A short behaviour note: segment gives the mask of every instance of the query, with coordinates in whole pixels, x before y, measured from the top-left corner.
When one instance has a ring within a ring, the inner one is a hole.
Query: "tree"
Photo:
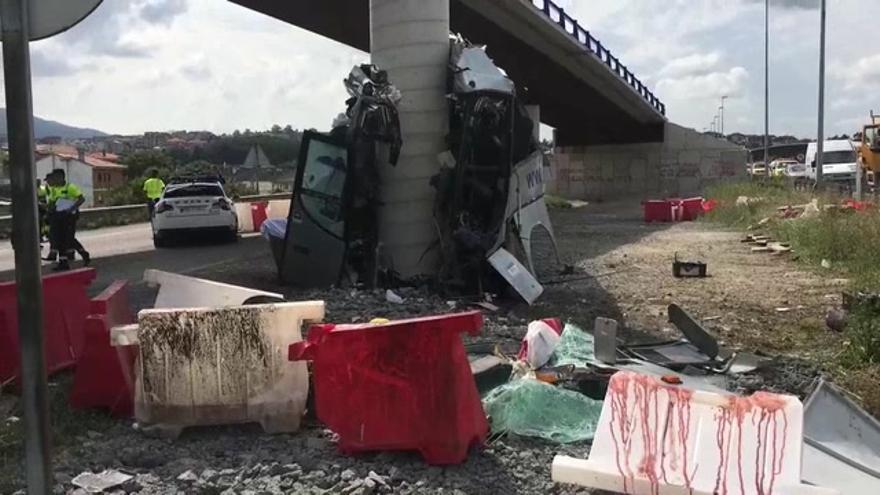
[[[240,131],[236,129],[232,134],[233,137],[237,138],[241,136],[241,132]]]
[[[146,151],[138,151],[122,157],[121,163],[127,166],[126,175],[129,179],[136,179],[147,176],[150,170],[154,169],[159,171],[161,175],[167,174],[168,171],[173,168],[173,162],[170,156],[161,151],[151,150]]]
[[[271,133],[276,134],[280,134],[282,131],[281,125],[275,124],[271,127]]]

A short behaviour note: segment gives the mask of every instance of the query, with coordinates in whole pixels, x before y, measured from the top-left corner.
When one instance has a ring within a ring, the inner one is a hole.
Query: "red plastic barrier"
[[[674,220],[672,204],[669,200],[649,200],[642,203],[644,210],[644,220],[646,223],[657,222],[670,222]]]
[[[702,209],[704,213],[709,213],[713,211],[719,206],[719,202],[718,201],[713,199],[709,199],[709,200],[704,201],[702,205]]]
[[[91,267],[57,274],[43,276],[44,332],[44,348],[46,360],[47,373],[51,374],[74,365],[81,354],[84,342],[84,334],[83,329],[90,305],[86,289],[96,279],[96,272]],[[20,355],[18,329],[17,298],[17,288],[14,282],[0,283],[0,384],[17,380],[20,369]]]
[[[254,232],[260,232],[262,224],[267,220],[268,216],[267,210],[269,203],[267,202],[255,202],[251,204],[251,211],[253,224],[254,228]]]
[[[307,342],[294,343],[289,350],[290,360],[312,360],[317,417],[339,436],[339,449],[344,453],[385,450],[418,450],[429,464],[442,465],[465,462],[471,446],[483,444],[489,429],[461,338],[460,333],[478,334],[482,326],[482,316],[477,312],[392,322],[384,325],[317,325],[310,328]]]
[[[704,199],[700,196],[695,198],[690,198],[681,200],[681,221],[695,221],[703,212],[703,205]]]
[[[136,346],[112,347],[110,341],[111,327],[133,323],[134,319],[128,300],[127,281],[116,281],[101,294],[91,301],[91,313],[86,321],[85,332],[85,348],[78,362],[69,401],[72,408],[105,408],[110,410],[112,414],[122,417],[129,417],[133,415],[133,398],[134,386],[133,369],[136,358]]]

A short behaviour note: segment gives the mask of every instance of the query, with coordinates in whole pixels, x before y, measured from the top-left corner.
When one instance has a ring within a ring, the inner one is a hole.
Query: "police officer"
[[[46,216],[48,205],[48,188],[40,179],[36,179],[36,185],[39,221],[40,244],[46,241],[48,230],[48,226],[46,222]]]
[[[154,169],[150,173],[149,178],[144,183],[143,189],[148,200],[147,204],[150,217],[151,219],[153,217],[156,204],[160,199],[165,187],[165,183],[159,178],[158,170]]]
[[[70,262],[74,257],[74,250],[80,254],[86,266],[90,265],[90,255],[76,238],[76,225],[79,215],[79,207],[85,202],[85,198],[78,187],[74,184],[67,183],[65,172],[60,169],[55,169],[49,177],[49,202],[48,206],[50,230],[50,241],[54,246],[59,256],[55,271],[62,271],[70,269]]]

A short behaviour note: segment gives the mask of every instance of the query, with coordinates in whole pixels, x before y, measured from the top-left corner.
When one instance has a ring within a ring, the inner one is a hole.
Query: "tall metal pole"
[[[824,151],[824,135],[825,91],[825,58],[826,36],[826,0],[821,0],[820,17],[820,45],[819,68],[819,91],[818,114],[817,146],[816,163],[816,182],[817,188],[821,183],[823,175]]]
[[[770,145],[769,124],[769,11],[769,0],[765,0],[765,102],[765,122],[764,145],[764,165],[769,168],[769,149]]]
[[[28,494],[50,494],[51,480],[47,387],[43,348],[43,303],[35,178],[33,120],[29,47],[28,0],[0,0],[0,18],[2,22],[2,44],[5,85],[13,220],[12,232],[18,300],[19,335],[21,354],[22,400],[25,446],[25,461]]]
[[[725,114],[724,116],[725,106],[725,100],[729,97],[725,95],[721,97],[720,116],[721,114],[721,134],[725,136],[725,129],[724,122]]]

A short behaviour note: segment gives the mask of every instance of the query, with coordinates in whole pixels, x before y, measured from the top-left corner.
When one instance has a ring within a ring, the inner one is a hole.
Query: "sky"
[[[218,132],[266,129],[275,124],[326,130],[343,107],[346,96],[342,81],[352,66],[369,60],[369,55],[222,0],[106,0],[91,17],[64,34],[32,44],[35,114],[41,117],[113,133],[138,133],[151,130],[202,129]],[[763,0],[555,0],[620,58],[667,106],[667,115],[672,122],[701,130],[708,127],[726,94],[725,132],[762,133],[764,124]],[[880,16],[880,0],[829,0],[826,133],[853,133],[868,120],[870,109],[880,110],[880,41],[861,38]],[[770,0],[771,6],[771,133],[812,137],[816,136],[817,118],[819,26],[818,0]]]

